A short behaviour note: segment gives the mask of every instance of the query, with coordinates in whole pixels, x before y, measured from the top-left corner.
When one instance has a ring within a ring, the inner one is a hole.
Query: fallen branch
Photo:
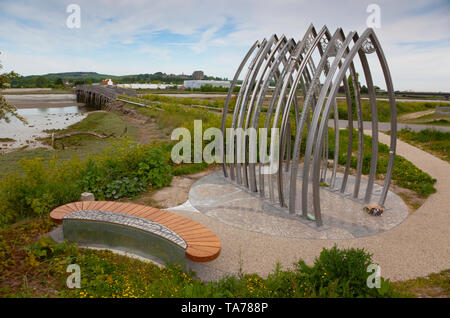
[[[52,143],[52,148],[55,149],[55,141],[61,139],[78,135],[90,135],[103,139],[105,139],[110,137],[114,137],[114,134],[112,133],[108,135],[103,135],[98,133],[92,132],[72,132],[74,133],[63,134],[65,135],[55,136],[54,132],[53,134],[52,132],[52,140],[51,145]]]

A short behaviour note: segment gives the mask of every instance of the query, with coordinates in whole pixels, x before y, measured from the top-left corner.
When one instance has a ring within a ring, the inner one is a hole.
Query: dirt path
[[[427,115],[432,114],[436,111],[433,109],[429,110],[428,110],[417,112],[404,114],[399,116],[398,119],[399,120],[401,121],[406,120],[410,120],[418,118]]]
[[[116,111],[122,113],[124,121],[129,125],[135,128],[139,131],[139,137],[138,141],[143,144],[147,144],[153,141],[166,141],[170,140],[170,136],[167,135],[158,125],[157,121],[154,119],[143,115],[137,114],[134,110],[127,107],[124,103],[120,102],[113,102],[106,106],[108,111]]]
[[[212,167],[204,171],[194,174],[183,176],[175,176],[172,180],[170,186],[161,189],[156,191],[151,191],[141,194],[133,203],[148,205],[159,208],[165,208],[174,207],[185,203],[188,199],[189,190],[194,182],[203,177],[220,169],[220,167]]]

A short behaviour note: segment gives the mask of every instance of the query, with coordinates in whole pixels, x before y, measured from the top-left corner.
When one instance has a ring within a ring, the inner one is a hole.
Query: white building
[[[206,85],[210,85],[213,87],[226,87],[226,88],[230,87],[230,82],[228,81],[224,81],[204,80],[185,80],[184,83],[184,87],[187,88],[201,88],[201,87]]]
[[[134,83],[130,84],[119,84],[117,85],[118,87],[136,89],[165,89],[168,87],[173,86],[173,84],[164,84],[156,83],[158,84],[150,83],[143,83],[145,84],[137,83]]]

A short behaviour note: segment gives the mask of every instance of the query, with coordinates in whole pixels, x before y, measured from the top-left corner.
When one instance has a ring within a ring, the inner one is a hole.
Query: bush
[[[83,176],[80,182],[84,191],[92,192],[99,199],[118,199],[122,197],[131,197],[140,193],[149,186],[156,188],[160,188],[170,184],[172,177],[172,170],[169,164],[169,153],[165,147],[159,146],[150,147],[145,145],[137,145],[125,140],[120,143],[116,143],[112,148],[108,149],[104,155],[89,159],[87,164],[82,173]]]
[[[0,182],[0,225],[5,225],[21,217],[45,215],[58,206],[74,201],[78,201],[81,193],[86,191],[94,193],[97,199],[116,199],[135,196],[149,187],[160,188],[170,184],[172,177],[172,169],[169,163],[170,149],[167,145],[144,145],[136,144],[126,139],[124,139],[115,143],[101,155],[92,156],[82,162],[77,158],[63,162],[58,162],[55,158],[46,165],[41,158],[27,159],[20,161],[21,171],[3,177]]]
[[[362,249],[353,249],[342,250],[334,246],[331,250],[323,249],[320,255],[315,261],[313,267],[308,267],[304,262],[300,261],[297,266],[300,273],[304,273],[308,275],[311,284],[318,296],[331,296],[354,297],[368,295],[370,290],[367,286],[367,278],[371,273],[367,272],[367,267],[372,263],[371,258],[371,254],[367,253]]]
[[[56,159],[51,160],[46,168],[41,158],[20,160],[21,174],[17,172],[3,177],[0,182],[0,225],[8,223],[19,217],[32,216],[43,216],[51,210],[58,206],[71,201],[77,201],[82,193],[82,189],[77,182],[80,176],[79,172],[81,163],[77,158],[59,165]]]

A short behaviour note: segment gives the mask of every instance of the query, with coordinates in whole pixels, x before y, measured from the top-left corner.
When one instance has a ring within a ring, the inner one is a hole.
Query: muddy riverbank
[[[11,104],[17,107],[19,115],[25,118],[27,122],[26,124],[13,117],[10,122],[0,121],[0,153],[4,153],[21,149],[25,147],[31,149],[41,147],[48,147],[40,143],[38,139],[49,135],[45,131],[53,129],[63,129],[81,120],[86,117],[87,108],[81,103],[76,103],[76,95],[72,94],[26,94],[24,95],[4,95],[7,101]]]
[[[13,104],[17,109],[36,108],[40,108],[78,106],[82,106],[82,103],[77,103],[75,94],[34,94],[14,95],[10,95],[6,94],[2,96],[4,96],[8,103]]]

